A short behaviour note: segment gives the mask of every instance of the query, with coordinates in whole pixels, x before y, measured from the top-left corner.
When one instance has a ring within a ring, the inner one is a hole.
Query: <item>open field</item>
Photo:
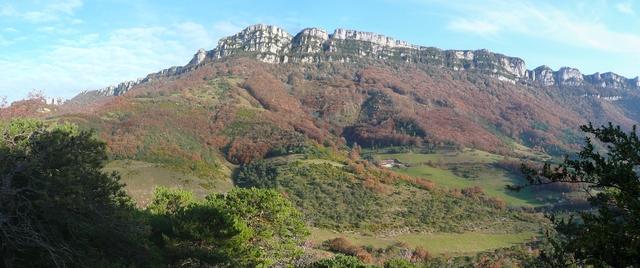
[[[475,186],[481,186],[487,195],[503,199],[508,204],[514,206],[532,206],[541,205],[544,203],[537,200],[533,192],[526,190],[519,192],[513,192],[504,188],[507,184],[520,183],[524,182],[520,179],[516,179],[509,175],[504,171],[494,168],[488,167],[484,167],[476,173],[477,177],[471,179],[458,176],[448,169],[437,168],[426,166],[417,166],[397,169],[398,172],[417,177],[426,178],[436,183],[437,186],[445,188],[467,188]]]
[[[106,172],[117,171],[120,175],[122,180],[126,185],[126,190],[136,201],[139,206],[145,206],[150,200],[152,196],[154,188],[157,186],[176,187],[193,191],[196,196],[203,197],[210,192],[225,192],[230,190],[233,186],[231,180],[218,180],[214,182],[178,172],[160,165],[146,162],[129,160],[117,160],[109,163],[105,168]]]
[[[530,189],[525,189],[520,192],[515,192],[505,189],[505,185],[524,183],[524,179],[503,169],[498,168],[494,164],[503,159],[514,159],[477,150],[467,149],[461,152],[449,152],[428,154],[412,153],[414,152],[390,154],[374,154],[374,159],[378,160],[387,159],[396,159],[409,167],[394,168],[395,171],[412,176],[425,178],[436,183],[438,187],[451,189],[456,188],[460,189],[477,186],[482,187],[487,195],[500,198],[512,206],[537,206],[546,204],[545,198],[551,193],[545,192],[535,192]]]
[[[421,164],[429,162],[445,164],[462,164],[466,163],[483,164],[487,164],[494,163],[504,158],[503,156],[498,155],[478,150],[467,149],[461,152],[447,152],[428,154],[416,153],[412,152],[391,154],[378,154],[373,157],[378,160],[383,159],[397,159],[402,162],[413,165],[417,164]]]
[[[371,246],[377,248],[382,248],[387,247],[396,243],[403,243],[411,247],[423,247],[432,254],[466,255],[500,248],[508,247],[529,241],[538,235],[531,232],[526,232],[510,234],[470,233],[430,233],[424,234],[418,233],[384,237],[366,235],[354,233],[339,233],[324,229],[312,228],[311,233],[310,240],[318,244],[330,239],[341,237],[345,237],[355,244],[361,246]]]

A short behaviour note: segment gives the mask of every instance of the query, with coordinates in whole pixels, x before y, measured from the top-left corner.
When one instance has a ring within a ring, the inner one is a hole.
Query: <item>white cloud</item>
[[[628,2],[621,2],[616,4],[615,7],[620,13],[631,15],[635,14],[632,4],[630,1],[626,1]]]
[[[80,19],[74,18],[73,19],[69,19],[68,23],[72,25],[78,25],[84,23],[84,21]]]
[[[74,15],[75,11],[79,9],[83,4],[82,0],[48,0],[43,2],[39,1],[34,3],[30,3],[30,6],[37,6],[25,11],[18,10],[13,6],[7,4],[7,5],[0,6],[0,16],[13,17],[22,19],[32,23],[45,23],[59,21],[64,18],[69,19],[73,22],[72,16]]]
[[[135,79],[171,66],[186,64],[198,48],[212,49],[216,44],[217,39],[230,33],[215,26],[207,27],[191,21],[162,27],[138,27],[118,29],[106,34],[93,33],[76,36],[69,36],[38,52],[21,57],[15,56],[11,58],[0,57],[0,70],[4,70],[0,87],[0,95],[8,95],[13,100],[24,96],[9,95],[13,92],[25,92],[33,88],[42,89],[50,96],[72,97],[82,90],[100,88],[127,80]]]
[[[6,4],[1,6],[0,7],[0,16],[14,16],[17,12],[13,6]]]
[[[448,27],[450,29],[456,31],[470,33],[485,36],[494,35],[500,30],[498,26],[492,23],[484,21],[478,20],[469,20],[465,18],[458,18],[449,22]]]
[[[449,27],[454,30],[483,34],[520,34],[576,47],[581,47],[616,53],[621,53],[640,58],[640,33],[634,32],[621,32],[613,30],[597,18],[584,16],[538,1],[534,2],[528,1],[492,1],[488,3],[466,2],[449,4],[449,7],[461,15],[450,20]]]
[[[39,32],[49,34],[54,34],[61,35],[75,33],[76,31],[72,28],[67,27],[60,25],[56,25],[54,26],[45,26],[36,28],[36,31]]]
[[[21,16],[26,20],[34,23],[47,22],[59,19],[58,18],[57,14],[49,13],[41,11],[29,11],[31,12],[26,12]]]
[[[208,48],[214,46],[216,41],[212,33],[203,26],[203,25],[191,22],[186,22],[177,25],[176,30],[181,32],[185,37],[185,38],[189,39],[198,44],[203,44],[203,48],[207,49]]]
[[[66,0],[62,1],[58,0],[53,3],[47,6],[46,10],[52,12],[58,12],[63,13],[68,15],[72,15],[75,11],[76,9],[80,8],[83,4],[82,0]]]

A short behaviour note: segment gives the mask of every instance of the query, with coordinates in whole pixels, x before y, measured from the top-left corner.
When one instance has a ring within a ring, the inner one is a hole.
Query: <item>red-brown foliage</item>
[[[247,164],[255,160],[263,158],[267,153],[269,149],[269,145],[263,142],[254,142],[251,140],[244,138],[236,138],[231,144],[227,153],[227,157],[230,162],[238,164]]]
[[[10,106],[6,107],[0,106],[0,119],[7,119],[19,117],[39,117],[49,115],[54,111],[55,111],[56,107],[51,105],[47,105],[45,98],[42,96],[32,96],[34,97],[14,102]]]
[[[155,76],[147,82],[136,86],[123,96],[99,99],[86,104],[70,104],[62,106],[50,115],[64,115],[81,124],[90,122],[109,143],[112,152],[128,157],[145,146],[144,136],[150,131],[162,131],[166,129],[178,129],[180,133],[201,144],[205,149],[220,150],[227,147],[227,158],[236,162],[254,160],[245,152],[255,150],[260,158],[266,150],[300,141],[295,134],[327,144],[342,145],[340,134],[362,146],[383,145],[410,145],[419,146],[426,142],[432,145],[471,147],[501,153],[509,150],[503,135],[522,143],[569,148],[566,129],[572,129],[591,118],[596,124],[609,121],[627,125],[635,121],[624,113],[624,109],[616,104],[586,101],[573,93],[552,88],[541,88],[504,82],[473,72],[456,72],[445,69],[412,64],[390,64],[376,62],[366,65],[332,62],[320,64],[266,64],[247,58],[227,58],[209,63],[184,73],[170,77]],[[216,103],[189,93],[209,86],[216,79],[229,79],[230,83],[224,94],[217,97]],[[0,115],[6,118],[28,114],[35,110],[26,105],[17,105],[13,110],[1,110]],[[166,146],[163,151],[193,159],[201,157],[188,149]],[[230,134],[224,130],[241,120],[248,128],[242,133]],[[249,106],[257,114],[251,119],[237,119],[237,113]],[[126,113],[124,117],[113,119],[109,114],[116,112]],[[164,107],[172,103],[181,103],[176,107]],[[266,125],[275,131],[263,131]],[[144,98],[147,105],[141,105]]]
[[[506,208],[507,204],[506,203],[503,199],[496,197],[490,197],[486,199],[486,203],[487,203],[498,209],[502,209]]]
[[[416,247],[413,252],[411,257],[411,261],[414,262],[423,262],[429,259],[430,258],[430,254],[427,250],[422,247]]]
[[[355,256],[362,261],[366,263],[370,263],[374,262],[374,258],[371,254],[361,247],[357,246],[352,243],[347,239],[343,237],[339,237],[334,239],[329,240],[326,244],[329,250],[347,255]]]
[[[267,109],[278,112],[279,111],[294,113],[302,112],[299,101],[287,92],[282,82],[278,80],[271,74],[261,71],[256,71],[244,82],[243,87],[248,90],[250,94],[254,97]]]
[[[413,183],[418,186],[426,190],[433,190],[435,187],[435,183],[426,179],[420,178],[416,178],[414,182]]]
[[[462,189],[461,192],[464,196],[469,197],[467,198],[477,199],[481,198],[484,194],[484,190],[479,186],[473,186],[473,187]]]

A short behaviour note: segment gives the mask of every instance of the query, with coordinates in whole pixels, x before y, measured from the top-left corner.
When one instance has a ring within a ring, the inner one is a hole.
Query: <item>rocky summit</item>
[[[87,96],[115,96],[123,94],[135,85],[162,76],[179,74],[204,62],[234,56],[250,56],[260,61],[273,64],[330,62],[331,61],[361,63],[374,60],[404,62],[437,66],[457,71],[467,70],[488,74],[495,78],[512,83],[521,83],[542,86],[566,86],[573,87],[586,85],[601,88],[624,89],[640,89],[640,79],[636,77],[631,79],[610,72],[585,75],[575,68],[563,67],[556,71],[544,65],[531,70],[527,69],[524,60],[489,51],[485,49],[475,50],[443,50],[438,48],[416,45],[377,33],[343,29],[335,29],[332,34],[321,28],[307,28],[294,35],[277,26],[259,24],[248,27],[236,34],[220,40],[217,47],[208,51],[199,49],[187,65],[174,67],[151,74],[145,78],[126,82],[95,91],[84,91],[78,98],[87,98]]]

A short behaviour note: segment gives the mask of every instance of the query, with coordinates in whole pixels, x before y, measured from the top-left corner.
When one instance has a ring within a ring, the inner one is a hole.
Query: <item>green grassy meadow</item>
[[[545,197],[550,193],[542,192],[536,192],[530,189],[525,189],[519,192],[514,192],[506,189],[505,185],[525,183],[524,178],[492,165],[503,159],[514,159],[478,150],[467,149],[461,152],[444,152],[428,154],[415,153],[373,154],[375,160],[396,159],[403,163],[408,164],[408,167],[394,168],[394,171],[416,177],[424,178],[434,182],[438,187],[451,189],[455,188],[459,189],[479,186],[484,189],[485,193],[490,196],[502,199],[510,206],[539,206],[545,204]]]
[[[214,179],[216,181],[206,180],[165,167],[159,164],[130,160],[116,160],[107,164],[104,170],[108,172],[116,171],[120,174],[122,182],[126,184],[125,190],[132,196],[138,205],[143,207],[151,200],[155,186],[164,186],[172,188],[179,188],[193,191],[196,196],[202,197],[211,192],[228,192],[233,186],[231,179],[225,180]]]

